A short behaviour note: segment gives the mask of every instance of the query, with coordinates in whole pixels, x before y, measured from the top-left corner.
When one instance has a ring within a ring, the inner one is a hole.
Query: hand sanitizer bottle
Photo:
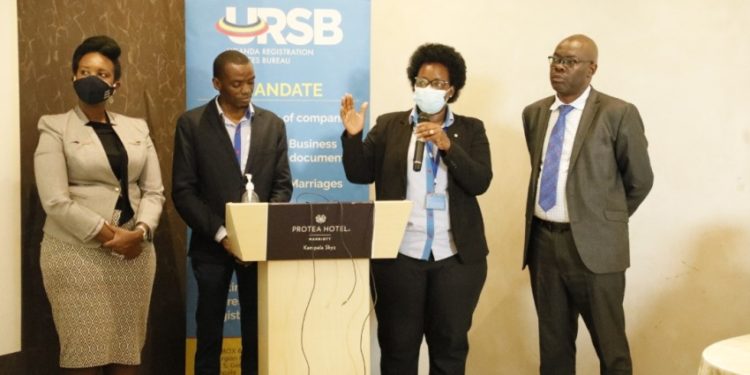
[[[246,180],[245,191],[242,197],[242,202],[259,202],[259,196],[255,193],[254,189],[254,185],[252,181],[252,174],[246,174]]]

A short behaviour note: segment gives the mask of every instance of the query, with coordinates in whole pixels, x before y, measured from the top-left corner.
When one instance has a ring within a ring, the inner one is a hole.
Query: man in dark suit
[[[195,375],[219,374],[225,308],[232,273],[236,271],[241,312],[242,352],[242,374],[257,374],[257,265],[238,262],[230,253],[225,223],[225,203],[240,202],[246,190],[246,174],[251,175],[255,193],[261,202],[288,202],[293,192],[288,162],[285,126],[282,120],[273,113],[250,104],[255,81],[254,67],[246,56],[236,51],[224,51],[213,61],[213,84],[219,95],[203,106],[188,111],[178,119],[175,140],[173,172],[173,198],[176,208],[183,219],[192,230],[189,247],[189,254],[198,286],[198,299],[196,316],[197,330],[197,349],[195,357]]]
[[[531,162],[531,175],[527,199],[524,264],[529,266],[532,290],[538,317],[542,374],[574,374],[578,315],[582,315],[599,358],[601,374],[632,374],[632,366],[626,334],[623,305],[626,269],[629,265],[628,220],[650,191],[653,181],[643,124],[637,109],[634,105],[596,91],[589,84],[597,69],[597,47],[593,40],[583,35],[573,35],[560,42],[550,59],[550,82],[557,95],[537,101],[523,110],[523,124]]]

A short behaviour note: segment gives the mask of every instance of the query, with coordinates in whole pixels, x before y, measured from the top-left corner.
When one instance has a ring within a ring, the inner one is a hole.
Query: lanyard
[[[427,142],[426,147],[428,151],[431,169],[431,176],[428,177],[427,192],[430,193],[434,193],[434,188],[437,179],[437,175],[439,171],[440,157],[439,151],[434,153],[434,158],[433,155],[433,146],[431,142]],[[432,181],[429,181],[431,177],[432,177]]]

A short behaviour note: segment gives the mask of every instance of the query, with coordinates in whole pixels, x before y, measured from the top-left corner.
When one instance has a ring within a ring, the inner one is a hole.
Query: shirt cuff
[[[223,226],[221,226],[218,230],[216,234],[215,233],[215,238],[214,238],[217,243],[221,243],[222,239],[227,236],[227,231],[225,227]]]

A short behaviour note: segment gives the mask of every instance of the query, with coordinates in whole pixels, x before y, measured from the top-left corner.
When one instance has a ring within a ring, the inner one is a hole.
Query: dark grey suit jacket
[[[460,259],[464,262],[474,262],[484,259],[488,252],[482,216],[476,196],[486,192],[492,178],[490,150],[483,123],[477,119],[454,114],[454,123],[446,129],[452,143],[449,153],[441,152],[441,157],[447,166],[449,175],[448,186],[451,229]],[[390,113],[380,116],[364,142],[361,133],[351,138],[346,136],[346,132],[342,133],[343,159],[346,176],[350,182],[365,184],[375,182],[376,198],[380,200],[406,200],[407,182],[407,168],[411,167],[407,155],[413,127],[409,120],[410,111]]]
[[[572,233],[577,248],[584,265],[594,273],[604,273],[624,271],[629,265],[628,220],[649,193],[653,183],[653,175],[647,150],[647,142],[642,121],[636,107],[619,99],[600,93],[592,88],[583,111],[573,146],[566,187],[566,196]],[[523,267],[527,266],[530,231],[534,212],[537,184],[540,172],[544,142],[554,96],[536,102],[526,107],[523,112],[523,123],[531,164],[531,174],[528,191]]]
[[[172,196],[176,209],[192,231],[189,248],[189,253],[193,258],[211,262],[224,262],[232,258],[214,238],[218,230],[225,222],[225,204],[229,202],[240,202],[245,189],[244,175],[240,170],[233,147],[213,98],[209,103],[184,113],[177,121],[174,150]],[[255,191],[261,202],[288,202],[291,198],[292,186],[287,153],[287,140],[284,122],[273,113],[256,106],[251,125],[251,144],[245,173],[251,173]]]

